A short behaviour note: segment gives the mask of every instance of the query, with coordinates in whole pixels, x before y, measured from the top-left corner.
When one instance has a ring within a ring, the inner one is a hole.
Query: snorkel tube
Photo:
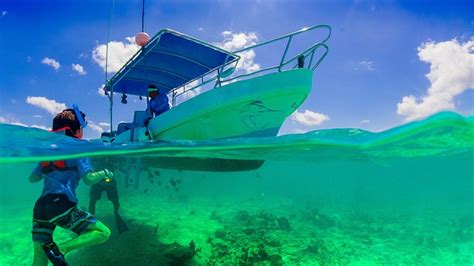
[[[80,124],[83,129],[87,127],[87,123],[83,118],[81,114],[81,112],[79,108],[76,104],[73,104],[73,108],[75,115],[78,120]]]

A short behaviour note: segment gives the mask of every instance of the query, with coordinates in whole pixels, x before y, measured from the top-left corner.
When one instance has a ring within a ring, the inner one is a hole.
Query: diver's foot
[[[53,242],[49,242],[51,243],[46,244],[43,246],[43,250],[51,263],[55,266],[66,266],[68,265],[63,254],[60,250],[58,246]]]
[[[117,211],[114,212],[116,224],[118,232],[121,234],[125,232],[129,231],[129,229],[127,225],[120,215]]]

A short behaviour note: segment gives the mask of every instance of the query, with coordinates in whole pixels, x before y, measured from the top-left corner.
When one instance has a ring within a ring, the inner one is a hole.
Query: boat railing
[[[317,26],[307,27],[295,32],[267,41],[246,47],[242,49],[232,52],[236,55],[278,42],[286,42],[285,48],[279,61],[279,64],[267,67],[248,73],[243,73],[235,75],[239,61],[232,62],[232,64],[226,64],[216,70],[214,74],[199,77],[177,88],[172,91],[173,106],[175,105],[176,97],[193,90],[214,82],[214,87],[217,87],[240,80],[254,77],[266,73],[277,72],[281,72],[287,69],[304,68],[314,71],[319,65],[328,53],[329,49],[326,42],[330,37],[332,28],[328,25],[315,25]],[[313,44],[307,48],[293,56],[287,59],[290,48],[296,36],[316,29],[327,29],[327,34],[323,40]],[[316,53],[322,48],[323,53],[319,55]],[[310,62],[305,62],[308,57]],[[242,57],[238,60],[243,60]]]

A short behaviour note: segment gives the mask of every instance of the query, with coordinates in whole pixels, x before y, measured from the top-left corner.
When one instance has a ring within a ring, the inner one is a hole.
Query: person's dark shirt
[[[158,94],[154,99],[150,99],[149,106],[150,111],[152,115],[156,117],[157,116],[169,110],[170,109],[168,101],[168,96],[167,98],[166,94]]]

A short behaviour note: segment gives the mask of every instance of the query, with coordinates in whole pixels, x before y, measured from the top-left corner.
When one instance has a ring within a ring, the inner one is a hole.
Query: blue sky
[[[356,127],[374,131],[378,131],[421,118],[441,110],[452,110],[468,116],[474,112],[474,13],[471,1],[324,1],[266,1],[156,1],[146,0],[145,31],[152,35],[162,28],[171,28],[206,41],[230,47],[242,38],[248,43],[263,41],[312,25],[327,24],[334,29],[329,43],[330,53],[314,74],[312,93],[296,114],[289,118],[282,129],[282,133],[302,132],[315,129]],[[98,89],[104,82],[104,71],[97,61],[100,45],[106,44],[106,35],[112,1],[37,1],[5,0],[0,3],[0,122],[43,127],[50,127],[53,112],[64,105],[78,103],[94,126],[86,130],[86,138],[99,137],[99,130],[108,130],[108,100],[98,94]],[[117,0],[109,39],[127,48],[134,48],[125,38],[133,36],[141,29],[141,0]],[[144,109],[144,103],[131,98],[128,105],[116,104],[115,122],[131,119],[133,109]],[[266,65],[268,57],[256,51],[252,64]],[[277,49],[265,51],[278,54]],[[309,35],[304,41],[313,41]]]

